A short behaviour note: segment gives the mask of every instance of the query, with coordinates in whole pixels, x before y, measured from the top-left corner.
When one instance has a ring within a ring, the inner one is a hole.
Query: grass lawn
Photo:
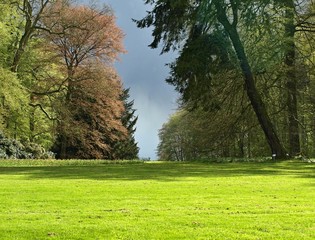
[[[16,161],[0,160],[0,239],[107,239],[255,239],[295,239],[315,239],[315,164],[298,162],[260,163],[228,163],[222,164],[143,162],[134,163],[118,162],[109,164],[104,161]]]

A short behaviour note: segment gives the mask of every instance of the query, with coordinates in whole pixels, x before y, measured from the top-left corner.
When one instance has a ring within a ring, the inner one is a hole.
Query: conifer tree
[[[119,141],[114,144],[113,153],[113,158],[120,159],[138,159],[138,155],[139,149],[135,140],[134,135],[136,128],[135,126],[137,122],[138,118],[135,114],[136,110],[134,109],[133,108],[134,101],[129,101],[130,95],[129,93],[130,89],[128,88],[122,92],[121,97],[121,101],[123,101],[125,109],[121,118],[122,123],[125,128],[127,129],[128,135],[126,139]]]

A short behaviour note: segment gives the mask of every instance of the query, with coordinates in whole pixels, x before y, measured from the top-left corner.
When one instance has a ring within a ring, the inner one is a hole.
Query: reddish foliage
[[[120,28],[117,27],[114,16],[109,9],[98,10],[85,6],[72,6],[64,5],[59,1],[47,9],[45,13],[46,16],[43,21],[47,29],[49,29],[46,35],[52,44],[52,47],[66,63],[67,67],[74,68],[92,58],[97,58],[108,63],[110,63],[117,59],[118,54],[124,52],[122,41],[123,37],[123,33]]]
[[[75,156],[70,157],[91,158],[109,158],[111,149],[110,146],[112,142],[122,139],[128,134],[120,119],[124,109],[123,102],[119,100],[122,88],[118,77],[116,73],[112,68],[106,67],[100,63],[96,64],[95,63],[89,67],[85,67],[78,72],[79,77],[85,76],[90,80],[78,81],[75,82],[75,91],[69,104],[73,116],[71,125],[77,129],[78,135],[70,134],[72,140],[68,147],[75,148]]]
[[[123,32],[115,25],[115,18],[108,9],[100,11],[84,6],[71,6],[59,1],[55,4],[50,6],[45,13],[45,17],[43,22],[48,30],[45,34],[46,38],[49,41],[50,51],[54,52],[61,61],[64,74],[66,78],[64,82],[67,90],[63,104],[63,108],[60,112],[60,118],[56,148],[59,158],[108,158],[110,155],[110,146],[113,141],[126,137],[127,131],[123,126],[121,122],[121,115],[124,109],[123,103],[120,98],[122,88],[120,80],[113,68],[112,64],[117,58],[119,53],[125,52],[122,44]]]

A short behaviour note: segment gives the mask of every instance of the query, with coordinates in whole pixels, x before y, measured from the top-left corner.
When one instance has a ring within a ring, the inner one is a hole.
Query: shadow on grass
[[[215,164],[193,163],[149,163],[127,164],[112,164],[85,166],[41,166],[19,167],[0,167],[0,175],[19,175],[24,178],[33,179],[79,179],[102,180],[147,180],[170,181],[178,181],[189,178],[198,177],[208,178],[250,176],[261,176],[290,175],[295,177],[306,178],[315,178],[315,164],[311,164],[292,162],[282,162],[278,163],[235,163]]]

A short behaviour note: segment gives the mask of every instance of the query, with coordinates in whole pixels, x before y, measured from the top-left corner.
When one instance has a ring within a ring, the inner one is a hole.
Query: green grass
[[[14,161],[0,160],[0,239],[171,239],[295,239],[315,239],[315,164],[296,162],[264,163],[233,163],[217,164],[193,163],[137,162],[133,164],[123,161],[112,163],[104,161]]]

